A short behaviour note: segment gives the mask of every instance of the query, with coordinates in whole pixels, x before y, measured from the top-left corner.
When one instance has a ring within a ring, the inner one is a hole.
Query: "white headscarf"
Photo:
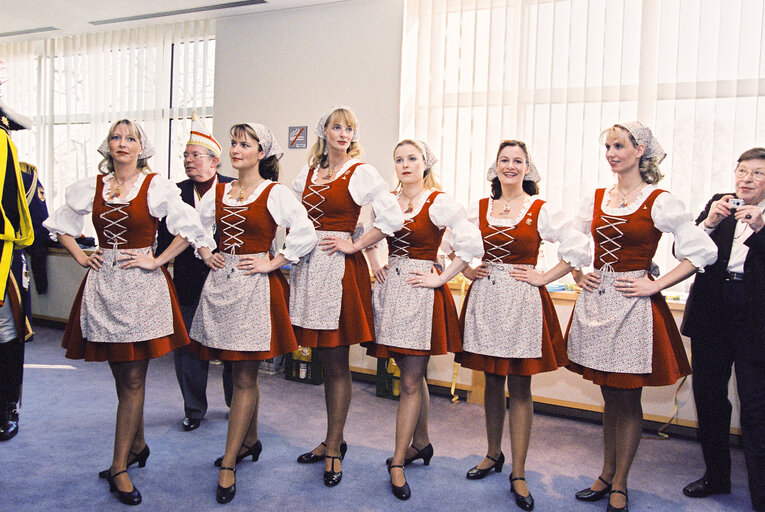
[[[278,160],[283,156],[283,152],[271,130],[264,125],[252,122],[247,122],[246,125],[253,129],[256,134],[261,148],[265,154],[265,159],[275,154]]]
[[[137,129],[141,145],[141,151],[137,159],[147,159],[154,155],[155,153],[154,147],[143,129],[136,121],[130,121]],[[106,158],[110,158],[109,147],[109,136],[107,133],[107,136],[99,147],[97,151]],[[114,126],[116,129],[116,123]],[[121,120],[121,122],[126,120]]]
[[[354,117],[356,117],[354,112],[350,107],[341,105],[333,107],[329,110],[323,114],[318,123],[314,129],[315,134],[321,139],[325,140],[326,138],[324,134],[325,127],[328,120],[335,111],[342,109],[346,110],[354,114]],[[352,142],[359,142],[359,130],[358,123],[353,132]]]
[[[413,141],[422,154],[425,165],[425,170],[431,169],[439,160],[433,152],[427,143],[419,139],[409,139]]]
[[[616,126],[626,129],[632,136],[639,145],[643,145],[645,149],[641,159],[647,159],[656,158],[659,164],[666,158],[666,153],[658,141],[654,136],[649,128],[641,123],[636,121],[618,123]]]

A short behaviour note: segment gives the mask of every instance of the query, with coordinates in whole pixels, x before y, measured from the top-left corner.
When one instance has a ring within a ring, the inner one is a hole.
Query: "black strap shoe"
[[[419,459],[423,460],[424,465],[429,465],[432,458],[434,454],[434,450],[431,443],[421,449],[411,446],[416,452],[412,457],[405,459],[404,467],[411,464],[415,461]],[[392,457],[386,459],[386,465],[391,467],[392,461]]]
[[[114,482],[114,477],[121,475],[119,474],[127,473],[127,470],[123,470],[113,474],[107,474],[107,479],[111,493],[116,493],[117,497],[122,504],[133,505],[141,504],[142,498],[140,491],[133,485],[133,489],[127,492],[119,490]]]
[[[702,498],[716,494],[730,494],[731,490],[730,485],[730,481],[725,482],[721,482],[710,479],[706,476],[705,476],[700,479],[692,482],[683,488],[683,494],[688,497],[695,498]]]
[[[216,501],[221,504],[225,504],[230,502],[234,497],[236,493],[236,482],[229,487],[224,488],[219,483],[216,490]],[[219,471],[230,471],[236,474],[236,469],[228,467],[221,467]]]
[[[324,462],[324,455],[317,455],[312,452],[314,451],[310,451],[300,455],[297,459],[297,463],[307,464],[320,462]],[[340,459],[343,460],[348,447],[345,441],[343,441],[340,446]],[[325,442],[321,442],[320,445],[325,447],[325,451],[327,446]]]
[[[262,451],[262,444],[260,440],[259,440],[251,446],[243,444],[241,448],[245,448],[245,451],[237,455],[235,464],[237,464],[249,456],[251,456],[253,462],[257,462]],[[219,468],[222,466],[223,456],[221,456],[214,461],[214,465]]]
[[[408,500],[411,496],[411,490],[409,485],[407,481],[401,486],[395,486],[391,477],[391,487],[393,495],[400,500]],[[388,469],[389,475],[393,468],[401,468],[403,473],[404,465],[388,465]]]
[[[150,450],[147,443],[142,450],[138,453],[133,452],[131,451],[128,458],[127,468],[135,464],[138,464],[138,467],[141,468],[145,467],[148,458],[150,454]],[[108,468],[99,472],[99,477],[105,479],[108,477],[110,469]],[[131,461],[130,457],[133,457]]]
[[[596,491],[589,487],[578,491],[575,495],[576,500],[592,502],[598,501],[609,495],[611,490],[612,484],[606,481],[599,475],[598,479],[607,486],[604,489]]]
[[[465,478],[472,480],[476,480],[485,478],[492,470],[496,471],[497,473],[501,473],[505,460],[504,454],[501,451],[499,457],[496,459],[487,454],[486,457],[487,458],[494,462],[494,465],[484,469],[478,468],[478,466],[475,466],[468,471]]]
[[[518,507],[525,511],[532,511],[534,507],[534,501],[533,497],[530,492],[525,496],[521,496],[515,489],[513,482],[516,481],[523,481],[527,480],[523,477],[515,477],[511,474],[509,478],[511,486],[511,491],[515,498],[515,502]]]
[[[624,496],[627,501],[623,507],[616,507],[610,504],[610,500],[607,508],[607,512],[629,512],[628,503],[628,496],[626,490],[623,491],[618,489],[614,489],[608,494],[620,494]]]
[[[334,472],[334,460],[342,461],[342,458],[339,456],[335,456],[325,455],[323,459],[331,459],[331,471],[324,471],[323,479],[324,481],[324,485],[328,487],[332,487],[337,486],[341,482],[342,478],[342,470],[338,472]]]

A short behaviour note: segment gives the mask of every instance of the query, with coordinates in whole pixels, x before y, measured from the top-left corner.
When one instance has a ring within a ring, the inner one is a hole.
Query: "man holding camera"
[[[763,213],[765,209],[765,148],[754,148],[744,152],[739,158],[735,172],[735,194],[715,194],[696,221],[710,236],[718,247],[718,261],[696,276],[687,301],[681,332],[691,338],[693,388],[699,426],[699,437],[707,470],[702,478],[687,485],[683,490],[686,496],[700,498],[715,494],[730,493],[730,469],[729,437],[731,405],[728,399],[728,381],[735,361],[738,394],[741,408],[742,437],[753,510],[765,511],[765,235]]]

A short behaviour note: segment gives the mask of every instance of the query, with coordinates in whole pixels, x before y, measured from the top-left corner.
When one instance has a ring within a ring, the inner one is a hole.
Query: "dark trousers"
[[[747,467],[750,493],[754,510],[765,510],[765,362],[756,360],[751,355],[745,327],[752,319],[744,315],[746,296],[743,284],[739,282],[726,282],[723,287],[718,316],[726,335],[722,337],[712,335],[694,337],[691,341],[694,398],[699,422],[699,435],[706,467],[706,477],[712,480],[725,483],[730,481],[731,466],[729,448],[729,432],[732,407],[728,399],[728,385],[731,374],[731,367],[735,363],[738,396],[740,403],[743,448]]]
[[[21,390],[23,375],[24,349],[24,342],[17,337],[13,340],[5,343],[0,343],[0,404],[5,403],[18,403],[21,396]]]
[[[176,375],[183,398],[185,415],[194,419],[202,419],[207,411],[207,401],[206,394],[209,366],[209,361],[201,361],[197,355],[190,353],[186,348],[182,347],[174,351],[174,359]],[[223,377],[223,385],[226,404],[230,406],[233,390],[232,367],[230,362],[224,362]],[[197,306],[187,306],[181,305],[180,307],[183,319],[188,332]]]

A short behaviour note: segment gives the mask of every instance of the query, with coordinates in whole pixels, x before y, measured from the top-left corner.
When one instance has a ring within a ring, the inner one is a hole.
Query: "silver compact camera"
[[[742,206],[744,206],[745,203],[743,199],[737,198],[729,198],[727,202],[732,208],[736,209]]]

